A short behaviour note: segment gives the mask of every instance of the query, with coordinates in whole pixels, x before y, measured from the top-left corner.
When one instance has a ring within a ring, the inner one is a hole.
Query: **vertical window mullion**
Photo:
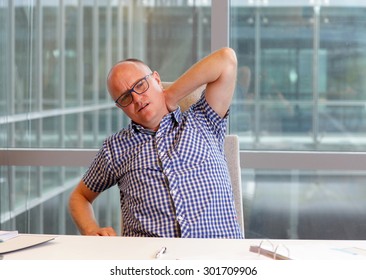
[[[77,70],[78,78],[77,83],[78,106],[81,107],[83,106],[84,90],[84,58],[83,45],[84,41],[83,28],[84,15],[83,10],[83,0],[78,0],[78,4],[77,35],[77,62],[78,72]],[[84,124],[83,113],[79,113],[78,116],[78,145],[81,149],[83,146],[83,138]]]
[[[92,50],[93,56],[93,102],[94,104],[98,104],[99,98],[99,32],[99,12],[98,1],[94,1],[93,12],[93,52]],[[93,116],[93,133],[94,141],[97,141],[98,137],[99,125],[99,111],[97,111]]]
[[[118,31],[117,38],[117,50],[118,60],[122,59],[124,54],[124,43],[123,45],[124,37],[124,31],[123,16],[124,2],[125,1],[121,0],[118,3],[118,9],[117,28],[117,33]],[[122,127],[122,120],[124,120],[120,117],[118,118],[117,119],[117,127]]]
[[[60,80],[59,84],[60,104],[61,110],[64,110],[66,106],[65,85],[65,5],[63,0],[60,0],[59,5],[59,40],[58,45],[60,52],[60,67],[60,77],[59,75]],[[61,116],[61,120],[60,143],[60,147],[65,147],[65,116],[63,113]]]
[[[36,8],[35,30],[36,28],[35,52],[35,56],[36,77],[37,77],[36,81],[37,85],[36,86],[37,92],[35,93],[36,103],[36,111],[41,112],[42,110],[43,85],[42,80],[42,75],[43,71],[42,64],[42,60],[43,46],[42,42],[43,38],[43,34],[42,30],[43,20],[42,5],[41,0],[37,0],[35,10]],[[43,188],[43,167],[35,167],[36,176],[37,196],[40,197],[42,196]],[[44,218],[43,211],[43,204],[41,204],[37,207],[38,233],[44,233],[44,229],[43,222]],[[36,131],[37,137],[37,141],[36,146],[41,148],[42,144],[42,117],[36,121],[37,123]]]
[[[66,66],[65,57],[65,27],[66,23],[65,18],[65,4],[63,0],[60,0],[59,4],[60,14],[60,18],[59,22],[60,28],[60,39],[59,43],[60,53],[60,87],[61,107],[61,111],[65,112],[64,111],[66,107],[66,89],[65,85],[66,81],[65,74],[65,64]],[[65,147],[65,143],[66,127],[65,129],[66,121],[66,117],[63,112],[60,117],[61,117],[60,123],[61,129],[60,133],[61,138],[60,139],[61,143],[60,147]],[[66,215],[65,211],[58,211],[58,230],[61,235],[65,232],[65,225]],[[66,172],[65,167],[60,167],[60,177],[61,181],[59,183],[60,187],[64,185],[66,181]],[[64,192],[59,196],[58,203],[58,208],[62,210],[65,203],[65,194]]]
[[[93,11],[93,47],[92,45],[93,61],[93,103],[98,105],[99,93],[99,12],[98,1],[94,0]],[[99,110],[94,113],[92,117],[93,121],[93,136],[95,143],[98,139],[99,123]],[[94,205],[96,220],[99,216],[99,203],[95,203]]]
[[[106,9],[106,45],[105,52],[106,50],[105,56],[106,54],[106,67],[105,72],[108,73],[112,63],[112,18],[111,1],[108,1]],[[106,211],[106,224],[111,225],[113,221],[112,220],[112,207],[114,207],[114,203],[111,203],[111,199],[110,195],[107,196]],[[106,113],[105,119],[107,128],[106,127],[106,132],[107,134],[111,134],[112,128],[111,129],[112,117],[111,110],[107,110]]]
[[[123,22],[123,10],[124,4],[123,6],[124,1],[122,0],[120,0],[118,3],[118,8],[117,6],[118,11],[117,26],[117,41],[118,47],[117,51],[118,59],[122,59],[124,52],[124,48],[123,39],[124,35]]]
[[[9,85],[8,96],[9,104],[8,103],[9,112],[8,110],[10,116],[15,114],[15,102],[14,98],[15,94],[15,34],[15,8],[13,0],[9,0],[8,3],[9,11],[8,24],[9,28],[8,41],[8,48],[9,58],[8,62],[9,68]],[[15,190],[15,167],[9,165],[8,170],[9,194],[9,213],[14,213],[15,207],[15,201],[16,197]],[[15,147],[15,138],[14,140],[15,132],[15,123],[13,122],[9,124],[8,134],[8,147]],[[10,227],[15,229],[16,225],[16,217],[10,217]]]
[[[312,79],[313,103],[312,116],[313,120],[312,121],[313,127],[312,131],[314,147],[318,147],[318,135],[319,125],[318,127],[319,122],[318,113],[319,115],[318,109],[319,91],[318,87],[319,67],[319,44],[320,36],[319,31],[320,25],[319,20],[320,6],[314,6],[313,11],[314,18],[313,31],[313,68]]]
[[[261,89],[261,85],[259,77],[261,76],[261,19],[261,12],[260,8],[256,8],[255,11],[255,63],[255,82],[254,80],[255,85],[254,89],[255,93],[255,114],[254,133],[255,137],[254,141],[255,145],[260,143],[260,138],[261,132],[260,134],[261,112],[261,99],[260,95]]]
[[[229,46],[229,34],[230,4],[230,0],[212,0],[211,21],[211,51],[217,50],[222,47]]]

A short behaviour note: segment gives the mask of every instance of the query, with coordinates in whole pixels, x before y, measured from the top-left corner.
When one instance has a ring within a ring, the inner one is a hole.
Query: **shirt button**
[[[171,169],[169,168],[167,168],[166,171],[166,173],[170,173]]]
[[[181,216],[177,216],[177,218],[179,222],[183,221],[184,218]]]
[[[174,195],[176,194],[176,190],[171,190],[171,194]]]

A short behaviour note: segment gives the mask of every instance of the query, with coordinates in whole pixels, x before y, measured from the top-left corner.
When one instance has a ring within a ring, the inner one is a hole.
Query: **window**
[[[255,0],[251,1],[231,0],[203,0],[187,1],[175,0],[63,1],[50,0],[27,3],[23,1],[4,1],[0,3],[0,94],[0,152],[20,148],[35,150],[47,158],[47,164],[32,164],[31,159],[23,158],[28,164],[6,164],[13,159],[0,158],[0,229],[17,229],[22,232],[72,234],[77,232],[67,212],[67,199],[71,190],[78,182],[86,167],[54,166],[53,149],[61,149],[71,155],[74,149],[98,149],[105,137],[125,126],[129,121],[114,105],[105,88],[105,78],[112,64],[123,58],[133,57],[145,60],[153,69],[158,71],[164,81],[172,81],[196,61],[209,53],[217,45],[229,45],[236,50],[239,63],[237,88],[230,115],[229,132],[240,136],[246,237],[274,238],[363,239],[366,231],[363,225],[365,192],[363,185],[366,164],[365,143],[365,80],[362,75],[366,64],[364,1],[316,0]],[[94,206],[96,215],[102,225],[111,225],[119,229],[119,208],[118,189],[104,193]],[[226,19],[230,20],[229,28],[219,29],[226,26]],[[225,5],[229,6],[230,16],[226,14]]]
[[[351,162],[355,170],[343,169],[331,170],[333,154],[337,153],[337,162],[345,161],[349,152],[365,152],[365,117],[366,85],[362,76],[365,71],[366,48],[365,19],[366,5],[361,1],[351,5],[340,1],[292,1],[231,1],[231,44],[238,54],[239,64],[237,92],[230,124],[231,132],[240,135],[242,152],[241,159],[249,167],[243,169],[243,184],[246,234],[248,238],[359,239],[364,239],[366,230],[360,221],[365,217],[364,201],[366,197],[363,181],[365,176],[361,163]],[[270,151],[275,155],[279,152],[274,164],[269,169],[265,158],[259,168],[252,168],[248,155],[255,149],[259,158]],[[324,165],[298,169],[315,151],[318,155],[320,163],[325,155]],[[286,156],[294,157],[287,169],[282,169]]]
[[[2,51],[0,55],[1,68],[0,83],[0,149],[20,148],[43,149],[98,149],[105,138],[129,122],[115,105],[107,93],[105,80],[110,67],[119,60],[129,57],[142,59],[161,75],[163,81],[172,81],[197,60],[210,52],[210,1],[123,1],[64,1],[50,0],[33,2],[15,1],[2,1],[0,5],[0,42]],[[21,232],[73,234],[77,232],[67,212],[67,202],[70,191],[76,186],[86,167],[53,166],[51,157],[49,166],[14,166],[5,164],[0,166],[0,229],[17,229]],[[119,231],[119,208],[118,189],[105,193],[95,206],[96,214],[102,224],[112,225]]]

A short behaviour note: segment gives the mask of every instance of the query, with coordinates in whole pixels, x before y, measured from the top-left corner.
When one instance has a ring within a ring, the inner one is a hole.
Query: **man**
[[[101,192],[116,184],[120,190],[120,198],[123,223],[123,235],[131,236],[215,238],[242,238],[235,211],[231,186],[223,149],[228,111],[235,87],[237,63],[235,52],[229,48],[222,48],[199,61],[174,82],[169,88],[163,89],[159,74],[140,61],[133,59],[122,61],[113,66],[107,78],[108,91],[118,107],[131,119],[130,125],[126,128],[106,139],[92,164],[70,197],[69,206],[71,214],[81,233],[87,235],[117,235],[112,227],[100,227],[94,217],[91,205]],[[205,91],[199,101],[183,114],[178,105],[179,101],[202,85],[207,85]]]

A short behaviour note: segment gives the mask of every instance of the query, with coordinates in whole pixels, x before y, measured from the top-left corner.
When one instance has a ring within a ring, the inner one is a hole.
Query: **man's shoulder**
[[[109,145],[113,143],[119,143],[128,142],[132,134],[131,130],[128,128],[122,128],[121,130],[110,135],[106,138],[105,139],[103,145]]]

